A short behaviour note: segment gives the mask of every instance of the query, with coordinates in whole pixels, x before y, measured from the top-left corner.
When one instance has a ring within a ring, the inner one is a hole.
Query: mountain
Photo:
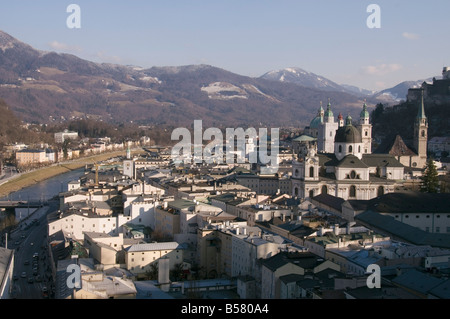
[[[381,102],[391,102],[395,103],[400,101],[405,100],[408,93],[408,89],[413,88],[420,88],[423,82],[433,82],[433,77],[424,80],[410,81],[404,81],[393,87],[380,91],[373,95],[373,97]],[[437,76],[435,78],[437,79],[442,78]]]
[[[297,84],[243,76],[209,65],[174,66],[145,68],[134,66],[94,63],[69,54],[39,51],[5,33],[0,31],[0,97],[6,101],[14,113],[27,122],[45,123],[80,118],[90,118],[115,123],[132,122],[136,124],[153,124],[179,126],[191,126],[196,119],[202,119],[204,124],[218,127],[271,126],[291,126],[302,127],[308,124],[316,115],[320,101],[332,100],[333,111],[358,116],[363,102],[361,98],[343,91],[328,89],[336,85],[330,81],[316,77],[315,87],[300,86]],[[310,74],[311,81],[314,76]]]
[[[364,89],[352,85],[342,84],[341,83],[341,87],[343,87],[346,91],[347,92],[355,94],[358,96],[371,96],[376,93],[376,91]]]
[[[262,79],[272,80],[275,81],[292,83],[300,85],[306,87],[324,90],[329,91],[346,92],[346,89],[332,81],[316,74],[309,72],[297,67],[290,67],[285,69],[270,71],[261,76]]]
[[[344,84],[338,84],[324,77],[311,72],[309,72],[297,67],[290,67],[285,69],[269,71],[259,78],[275,81],[293,83],[305,87],[318,89],[328,91],[342,92],[354,95],[361,98],[364,97],[369,97],[376,92]]]

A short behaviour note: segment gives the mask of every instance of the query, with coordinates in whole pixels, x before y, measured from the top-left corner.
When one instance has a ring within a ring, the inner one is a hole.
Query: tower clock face
[[[315,161],[311,160],[310,159],[309,164],[314,164],[314,162]]]

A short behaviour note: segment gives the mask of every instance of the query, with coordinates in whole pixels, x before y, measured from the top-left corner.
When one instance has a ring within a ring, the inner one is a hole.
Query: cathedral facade
[[[344,120],[340,113],[336,122],[329,102],[326,111],[321,106],[316,117],[312,120],[310,126],[304,130],[307,135],[298,139],[294,148],[296,152],[292,167],[292,196],[299,198],[310,198],[320,194],[328,194],[345,199],[368,200],[394,191],[404,184],[404,165],[394,156],[390,154],[372,154],[372,129],[366,104],[364,103],[357,126],[353,125],[353,119],[349,116]],[[419,110],[415,126],[415,138],[420,155],[426,159],[426,149],[427,123],[422,104]]]

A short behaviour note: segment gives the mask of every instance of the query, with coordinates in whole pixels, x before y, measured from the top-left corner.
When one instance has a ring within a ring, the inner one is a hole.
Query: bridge
[[[48,203],[45,201],[0,201],[0,209],[12,210],[18,208],[39,208],[47,205]]]

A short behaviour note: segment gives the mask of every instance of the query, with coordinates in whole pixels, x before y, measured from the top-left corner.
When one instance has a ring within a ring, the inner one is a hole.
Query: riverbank
[[[92,164],[110,159],[119,156],[125,156],[126,151],[118,151],[110,152],[88,157],[81,158],[71,161],[46,167],[30,172],[22,174],[0,186],[0,197],[5,197],[12,193],[33,185],[50,178],[74,170],[84,167],[87,164]],[[141,150],[134,150],[132,154],[140,153],[143,151]]]

